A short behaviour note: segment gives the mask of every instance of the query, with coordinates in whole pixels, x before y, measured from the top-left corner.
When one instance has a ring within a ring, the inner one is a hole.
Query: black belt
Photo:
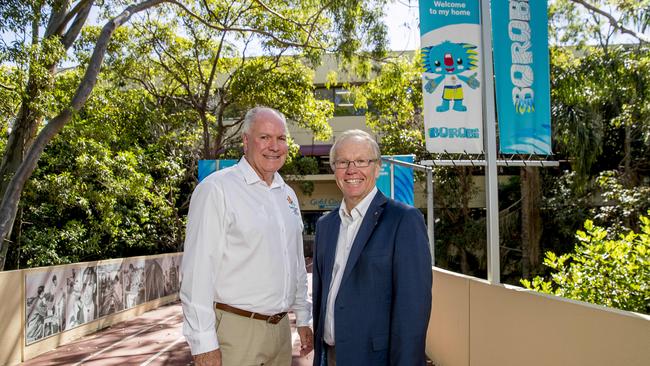
[[[220,303],[215,303],[215,308],[219,309],[223,311],[227,312],[244,317],[265,321],[271,324],[276,324],[280,322],[287,314],[287,312],[278,313],[273,315],[266,315],[252,312],[234,307],[226,304]]]

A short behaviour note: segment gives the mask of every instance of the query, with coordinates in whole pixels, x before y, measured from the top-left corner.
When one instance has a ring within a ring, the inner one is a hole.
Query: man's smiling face
[[[257,114],[249,132],[243,135],[243,139],[245,155],[248,162],[260,177],[269,184],[272,182],[274,173],[278,171],[283,165],[286,159],[288,150],[287,139],[287,132],[284,124],[280,118],[276,114],[269,110],[261,111]]]
[[[349,163],[347,168],[338,168],[334,170],[336,182],[343,194],[348,210],[352,209],[372,191],[375,186],[376,180],[380,172],[380,165],[377,160],[366,167],[359,168],[353,163]],[[353,137],[341,142],[337,147],[336,156],[336,161],[376,160],[377,158],[372,147],[369,142],[359,138]]]

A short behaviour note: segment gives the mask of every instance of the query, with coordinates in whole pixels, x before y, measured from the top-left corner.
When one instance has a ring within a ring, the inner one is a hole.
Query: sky
[[[388,6],[384,20],[388,28],[389,41],[389,48],[396,51],[409,50],[414,50],[420,47],[419,18],[418,1],[414,0],[410,0],[410,5],[408,0],[393,0]]]

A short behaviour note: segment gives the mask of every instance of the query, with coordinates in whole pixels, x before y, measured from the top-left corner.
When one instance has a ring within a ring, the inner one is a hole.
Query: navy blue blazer
[[[387,198],[381,192],[377,192],[364,217],[350,252],[334,307],[335,318],[336,366],[380,366],[384,365],[415,366],[426,365],[425,342],[431,305],[432,268],[426,228],[422,214],[417,209]],[[331,279],[340,224],[339,208],[319,219],[316,228],[313,267],[313,315],[315,344],[314,365],[320,366],[323,349],[324,320]]]

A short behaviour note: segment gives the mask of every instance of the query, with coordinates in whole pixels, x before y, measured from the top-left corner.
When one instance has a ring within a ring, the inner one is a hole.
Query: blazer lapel
[[[346,265],[344,273],[341,280],[341,284],[343,284],[356,264],[362,251],[375,228],[387,201],[386,197],[379,191],[378,191],[372,201],[364,217],[358,232],[353,243]]]

